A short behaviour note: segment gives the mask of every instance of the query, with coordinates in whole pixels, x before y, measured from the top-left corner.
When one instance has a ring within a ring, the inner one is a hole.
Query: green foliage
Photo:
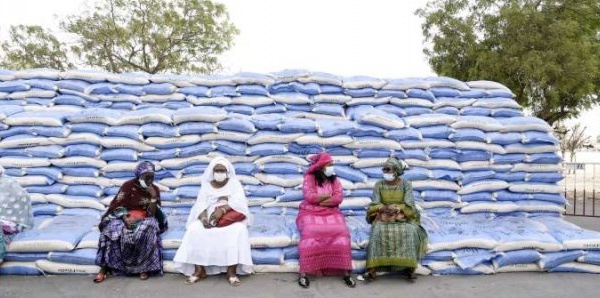
[[[2,54],[0,57],[0,68],[13,69],[40,68],[46,67],[61,70],[73,68],[73,64],[68,61],[67,52],[65,44],[61,42],[51,33],[39,26],[33,26],[20,25],[16,26],[11,26],[9,32],[9,39],[0,43],[0,47]]]
[[[61,22],[61,28],[74,36],[77,40],[68,49],[52,35],[39,26],[18,26],[19,30],[11,31],[11,39],[2,43],[2,47],[5,53],[2,58],[2,66],[8,68],[48,67],[62,69],[74,67],[68,60],[78,58],[82,66],[101,68],[111,72],[141,71],[151,73],[157,73],[169,71],[181,73],[207,73],[218,70],[221,66],[217,57],[230,48],[238,31],[230,21],[225,6],[208,0],[100,0],[95,7],[80,14],[71,16]]]
[[[439,74],[466,80],[486,79],[501,82],[515,92],[517,101],[532,110],[534,114],[552,124],[560,120],[570,118],[600,102],[598,96],[600,89],[600,0],[503,0],[499,1],[483,0],[430,0],[424,9],[419,9],[416,14],[425,19],[422,28],[426,43],[424,53],[428,56],[430,65]]]
[[[232,37],[239,32],[230,22],[224,5],[202,0],[104,0],[95,9],[80,16],[73,16],[61,24],[67,32],[76,33],[80,38],[80,44],[71,49],[89,65],[101,67],[112,72],[135,71],[144,71],[150,73],[156,73],[168,70],[178,72],[212,72],[220,67],[217,56],[232,46]]]

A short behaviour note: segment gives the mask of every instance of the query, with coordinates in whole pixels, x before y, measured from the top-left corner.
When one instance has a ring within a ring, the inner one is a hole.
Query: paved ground
[[[598,284],[600,277],[592,274],[524,273],[503,273],[490,276],[465,276],[421,277],[413,284],[399,277],[383,277],[371,284],[359,283],[355,289],[347,288],[339,278],[321,278],[312,280],[310,289],[301,289],[295,282],[296,274],[262,274],[243,278],[241,287],[235,288],[230,287],[224,277],[213,277],[191,286],[185,285],[181,276],[169,274],[162,278],[154,278],[144,282],[134,278],[110,278],[100,285],[92,284],[91,277],[77,276],[28,277],[0,277],[0,297],[22,298],[41,297],[47,298],[62,297],[126,297],[130,298],[143,297],[298,297],[366,297],[371,294],[377,297],[507,297],[598,297]]]
[[[576,217],[572,216],[568,216],[564,219],[575,224],[583,228],[598,231],[600,231],[600,215],[599,213],[599,217],[582,217],[578,216]]]
[[[100,285],[93,284],[90,276],[66,276],[32,277],[0,276],[0,297],[21,298],[42,297],[46,298],[61,297],[125,297],[129,298],[144,297],[161,297],[165,298],[184,297],[311,297],[363,297],[374,295],[378,297],[501,297],[598,297],[598,291],[600,276],[591,274],[561,273],[502,273],[489,276],[465,276],[421,277],[413,284],[400,277],[383,277],[373,283],[367,284],[361,282],[355,289],[347,288],[340,279],[331,277],[312,279],[310,289],[301,289],[296,283],[296,274],[260,274],[243,278],[241,287],[235,288],[230,287],[223,276],[211,277],[206,280],[191,286],[185,285],[181,275],[168,274],[162,278],[152,278],[147,281],[141,281],[136,278],[110,278]],[[600,231],[600,218],[569,217],[568,220],[586,228]]]

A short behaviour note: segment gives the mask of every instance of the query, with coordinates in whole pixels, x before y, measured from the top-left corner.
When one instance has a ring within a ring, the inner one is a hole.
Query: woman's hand
[[[319,202],[318,205],[321,206],[330,206],[330,204],[329,200],[331,199],[331,195],[329,194],[321,194],[317,197],[319,198]]]
[[[217,221],[221,219],[221,217],[225,215],[227,212],[227,211],[226,207],[222,206],[222,207],[215,208],[217,209],[213,212],[213,216]]]
[[[401,211],[399,211],[396,216],[396,220],[400,221],[404,221],[406,218],[405,214]]]
[[[322,201],[319,204],[319,206],[327,207],[331,207],[332,206],[332,202],[331,204],[330,199],[326,199]]]
[[[134,220],[131,218],[127,216],[125,216],[123,217],[123,221],[124,221],[126,226],[131,229],[134,226],[135,220]]]
[[[400,207],[399,209],[398,205],[394,204],[389,204],[391,205],[387,205],[389,206],[387,207],[390,212],[401,212]]]
[[[322,202],[331,198],[331,195],[329,194],[320,194],[319,197],[319,201]]]
[[[206,215],[206,209],[205,211],[201,213],[198,217],[198,220],[200,220],[204,227],[204,228],[209,229],[210,227],[209,221]]]

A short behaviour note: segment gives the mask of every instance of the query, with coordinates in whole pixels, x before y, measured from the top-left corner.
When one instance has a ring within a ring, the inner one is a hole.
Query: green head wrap
[[[404,173],[405,167],[397,158],[391,157],[385,162],[384,167],[388,167],[392,169],[392,170],[396,175],[398,177],[402,175]]]

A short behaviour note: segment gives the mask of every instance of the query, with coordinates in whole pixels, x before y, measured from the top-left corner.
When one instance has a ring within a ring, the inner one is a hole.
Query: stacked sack
[[[336,172],[345,190],[342,206],[351,234],[356,271],[363,270],[369,230],[364,218],[375,181],[382,178],[381,165],[390,156],[398,157],[409,166],[403,177],[413,182],[414,198],[424,214],[423,224],[430,235],[430,250],[421,269],[423,274],[482,274],[520,270],[600,272],[594,250],[600,247],[600,234],[579,229],[559,219],[566,203],[558,183],[562,178],[556,139],[545,121],[524,116],[511,91],[501,84],[487,81],[464,82],[444,77],[397,79],[383,79],[361,76],[343,78],[330,74],[292,69],[270,74],[240,73],[229,77],[129,74],[38,69],[21,71],[0,71],[0,164],[31,193],[39,226],[17,237],[9,249],[6,261],[52,273],[88,273],[98,269],[92,266],[99,233],[92,228],[123,182],[133,177],[133,170],[140,160],[150,160],[159,167],[156,176],[165,212],[169,215],[170,229],[163,236],[167,272],[183,234],[185,219],[198,193],[201,176],[212,157],[222,154],[233,163],[247,194],[254,218],[251,234],[253,257],[259,272],[297,271],[297,233],[295,215],[302,198],[301,183],[310,155],[326,150],[335,158]],[[56,232],[62,226],[78,226],[62,239]],[[8,272],[6,262],[0,272]]]

